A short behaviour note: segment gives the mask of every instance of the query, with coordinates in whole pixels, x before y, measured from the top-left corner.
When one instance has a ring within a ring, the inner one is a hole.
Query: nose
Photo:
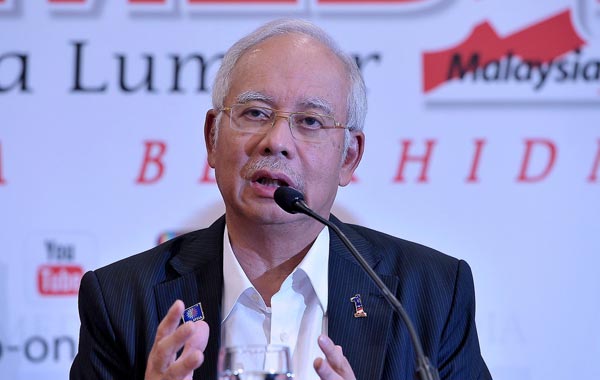
[[[260,150],[263,155],[281,155],[290,159],[293,156],[295,144],[291,129],[290,121],[288,115],[277,114],[274,119],[272,126],[264,135],[260,142]]]

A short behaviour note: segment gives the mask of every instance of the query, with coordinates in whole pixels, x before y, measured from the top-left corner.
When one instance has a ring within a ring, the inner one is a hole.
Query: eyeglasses
[[[291,112],[276,110],[266,107],[258,106],[250,104],[235,104],[229,107],[223,107],[221,111],[229,112],[231,128],[237,131],[255,134],[265,134],[268,130],[274,126],[277,118],[287,118],[291,133],[294,138],[298,140],[310,142],[320,142],[326,139],[327,129],[346,129],[331,116],[308,112]]]

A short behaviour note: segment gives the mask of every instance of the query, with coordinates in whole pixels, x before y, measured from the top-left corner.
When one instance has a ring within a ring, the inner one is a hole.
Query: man
[[[424,350],[443,379],[491,379],[480,353],[474,318],[474,290],[469,265],[430,249],[365,228],[343,224],[330,214],[338,186],[348,185],[364,150],[363,126],[366,109],[365,87],[357,67],[320,28],[300,20],[280,20],[266,25],[236,43],[225,55],[213,89],[213,108],[206,114],[205,135],[208,157],[225,204],[226,215],[206,229],[183,235],[151,250],[84,275],[80,290],[81,333],[79,351],[71,370],[71,379],[215,379],[218,347],[252,344],[283,344],[290,347],[297,379],[414,379],[416,358],[405,326],[339,240],[328,229],[304,215],[285,213],[275,203],[272,196],[277,186],[291,186],[303,192],[310,208],[339,225],[405,306],[423,342]],[[205,321],[179,324],[184,309],[200,302]],[[356,313],[359,300],[364,305],[363,314]]]

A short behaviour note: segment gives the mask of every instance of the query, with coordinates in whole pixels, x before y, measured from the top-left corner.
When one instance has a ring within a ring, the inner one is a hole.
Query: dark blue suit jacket
[[[223,280],[222,273],[222,245],[225,220],[223,216],[208,228],[183,235],[150,250],[86,274],[82,279],[79,296],[79,307],[81,322],[79,350],[71,368],[70,379],[143,379],[148,355],[159,323],[175,299],[182,299],[187,307],[201,301],[210,332],[204,363],[194,374],[194,379],[216,379],[217,356],[220,343],[220,321]],[[481,356],[475,324],[475,302],[472,275],[467,264],[426,247],[359,226],[344,224],[332,217],[404,306],[422,340],[425,353],[439,370],[441,379],[463,380],[492,379]],[[406,327],[393,312],[378,290],[338,238],[330,233],[328,329],[329,335],[335,343],[341,345],[359,380],[415,380],[415,356]],[[360,293],[368,318],[354,318],[355,307],[349,298]]]

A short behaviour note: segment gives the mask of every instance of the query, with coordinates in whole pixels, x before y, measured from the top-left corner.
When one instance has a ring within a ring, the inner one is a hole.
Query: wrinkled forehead
[[[275,108],[285,107],[291,110],[300,110],[312,107],[330,114],[346,115],[347,102],[350,85],[347,70],[342,60],[325,45],[313,37],[292,33],[272,37],[256,45],[241,55],[231,73],[229,91],[225,98],[227,103],[244,103],[250,101],[262,101]]]

